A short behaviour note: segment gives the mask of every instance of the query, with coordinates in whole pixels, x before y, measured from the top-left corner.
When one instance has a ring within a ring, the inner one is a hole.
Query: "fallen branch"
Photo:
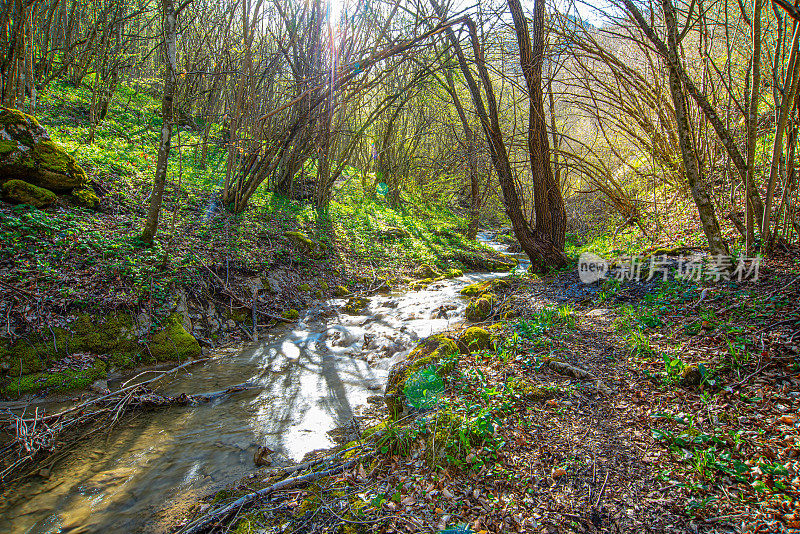
[[[606,395],[612,395],[613,391],[607,386],[600,379],[590,372],[585,370],[557,360],[549,359],[544,362],[544,366],[548,367],[553,371],[563,375],[569,376],[573,378],[592,381],[596,389]]]
[[[243,507],[254,501],[267,496],[277,491],[295,488],[309,483],[341,472],[352,467],[372,454],[368,454],[348,461],[339,465],[323,471],[310,473],[282,480],[265,488],[247,494],[226,505],[210,510],[197,519],[180,530],[178,534],[195,534],[202,531],[215,521],[224,517],[236,509]]]

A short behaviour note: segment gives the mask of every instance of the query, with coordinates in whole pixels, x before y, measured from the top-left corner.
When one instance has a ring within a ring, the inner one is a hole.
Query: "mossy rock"
[[[348,300],[346,304],[342,306],[341,310],[345,313],[349,315],[359,315],[362,310],[368,305],[369,301],[367,298],[361,297],[353,297]]]
[[[415,269],[413,273],[415,278],[420,279],[435,279],[442,276],[442,272],[428,264],[424,263],[419,266]]]
[[[184,328],[182,322],[182,316],[176,313],[167,318],[162,329],[151,337],[148,344],[149,354],[155,361],[161,361],[174,360],[183,361],[197,358],[201,355],[201,351],[198,341],[189,333]]]
[[[699,364],[689,364],[684,367],[681,372],[680,381],[681,385],[685,387],[692,387],[700,385],[703,382],[705,365],[702,369]]]
[[[410,237],[410,233],[406,230],[402,228],[396,227],[390,227],[380,231],[380,236],[384,239],[388,240],[397,239],[401,239]]]
[[[322,257],[324,255],[325,249],[321,244],[301,232],[295,231],[288,231],[283,234],[296,248],[313,257],[318,258]]]
[[[96,209],[99,205],[100,200],[93,190],[86,188],[78,188],[72,191],[72,201],[79,206],[90,209]]]
[[[285,319],[295,321],[299,319],[299,312],[295,309],[289,309],[281,313],[281,316]]]
[[[409,377],[414,373],[433,365],[438,365],[437,374],[442,376],[452,371],[455,366],[455,359],[447,358],[458,353],[458,346],[454,340],[444,335],[438,334],[428,337],[417,345],[411,352],[407,359],[396,364],[390,369],[385,389],[384,401],[392,418],[396,419],[407,410],[407,401],[404,394],[404,388]]]
[[[329,289],[329,285],[326,280],[322,279],[318,279],[318,284],[321,290],[326,291],[330,290]]]
[[[492,280],[487,280],[471,284],[463,288],[460,292],[461,295],[473,297],[480,296],[487,292],[510,287],[510,285],[508,281],[501,279],[494,279]]]
[[[447,279],[459,278],[463,276],[463,271],[459,269],[451,268],[452,269],[448,269],[443,273],[442,278]]]
[[[458,340],[458,345],[462,353],[467,353],[486,350],[488,350],[491,346],[492,335],[486,330],[479,327],[470,327],[462,333]]]
[[[339,285],[335,287],[334,291],[334,295],[337,297],[344,297],[350,295],[350,291],[345,287],[341,285]]]
[[[309,292],[312,290],[311,286],[307,283],[302,283],[297,286],[298,290],[305,292]]]
[[[426,289],[429,285],[433,284],[436,280],[432,278],[424,278],[426,279],[417,280],[410,283],[409,286],[410,289],[416,291]]]
[[[56,327],[37,334],[32,334],[11,344],[7,341],[0,340],[0,368],[12,377],[45,371],[51,362],[76,353],[86,352],[101,355],[107,355],[110,362],[118,367],[131,367],[135,365],[140,349],[137,343],[133,320],[129,315],[120,314],[102,318],[94,318],[88,315],[80,316],[66,328]]]
[[[57,199],[56,195],[52,192],[48,190],[18,179],[13,179],[6,182],[2,185],[3,198],[8,201],[17,204],[27,204],[36,208],[43,208],[52,205]]]
[[[37,186],[57,192],[63,192],[84,186],[87,181],[86,173],[77,163],[75,159],[52,140],[45,130],[34,117],[13,109],[2,107],[0,113],[0,174],[8,179],[20,179]]]
[[[489,316],[492,310],[492,300],[484,295],[472,301],[468,306],[465,313],[466,318],[470,321],[475,322],[485,321]]]
[[[88,369],[78,370],[69,369],[55,372],[43,372],[24,375],[18,378],[8,377],[2,391],[6,397],[17,397],[24,394],[46,389],[52,392],[84,388],[90,385],[96,380],[103,378],[107,375],[107,363],[97,358]]]

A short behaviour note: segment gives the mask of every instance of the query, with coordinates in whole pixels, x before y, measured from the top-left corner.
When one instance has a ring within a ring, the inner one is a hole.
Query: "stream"
[[[189,370],[160,385],[158,391],[167,394],[214,392],[248,381],[258,387],[196,406],[163,408],[126,415],[111,431],[98,434],[76,446],[44,476],[34,477],[6,492],[0,506],[0,533],[58,533],[166,532],[198,497],[220,490],[256,470],[252,457],[262,444],[275,451],[275,464],[300,461],[307,452],[334,446],[326,432],[349,423],[368,403],[368,397],[381,394],[390,366],[403,359],[419,340],[461,321],[468,301],[458,295],[461,288],[474,282],[504,275],[496,273],[469,273],[457,279],[441,281],[419,291],[401,291],[368,297],[369,305],[356,316],[339,312],[343,299],[327,300],[308,310],[297,324],[272,328],[266,338]],[[491,241],[486,233],[478,238],[498,251],[506,246]],[[514,255],[520,259],[518,270],[527,268],[527,258]]]

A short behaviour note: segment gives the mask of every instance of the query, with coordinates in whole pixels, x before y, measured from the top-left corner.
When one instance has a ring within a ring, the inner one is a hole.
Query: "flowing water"
[[[274,450],[277,463],[298,461],[308,452],[333,445],[326,432],[350,422],[372,395],[381,394],[390,366],[405,357],[418,340],[460,321],[467,303],[457,292],[466,284],[499,276],[495,274],[468,274],[458,279],[439,282],[422,291],[408,291],[370,297],[368,306],[357,316],[339,312],[342,300],[326,301],[308,311],[298,324],[272,329],[268,338],[239,351],[191,368],[160,387],[159,391],[166,394],[214,392],[248,381],[258,387],[196,406],[167,408],[138,413],[123,419],[110,432],[97,434],[52,467],[47,477],[36,477],[4,493],[0,508],[0,532],[23,533],[63,533],[164,532],[196,498],[222,488],[254,471],[253,455],[262,444]]]

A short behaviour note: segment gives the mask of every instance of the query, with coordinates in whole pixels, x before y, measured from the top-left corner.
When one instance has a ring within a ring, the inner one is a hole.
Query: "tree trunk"
[[[151,245],[158,229],[158,223],[167,172],[168,162],[171,145],[173,114],[173,102],[176,80],[176,38],[177,14],[175,10],[173,0],[161,0],[163,14],[164,42],[166,65],[162,103],[162,127],[153,189],[150,200],[150,204],[144,230],[141,236],[141,241],[147,245]]]
[[[668,39],[669,65],[668,65],[670,93],[673,101],[680,146],[686,175],[709,245],[710,250],[713,255],[728,255],[727,245],[722,238],[713,203],[709,195],[707,188],[700,175],[695,150],[692,141],[692,134],[687,115],[686,101],[681,82],[681,78],[677,68],[678,54],[678,43],[677,20],[672,0],[662,0],[662,4]]]
[[[761,0],[754,0],[754,7],[752,29],[752,84],[747,121],[747,172],[748,178],[745,185],[746,190],[745,203],[745,247],[747,256],[752,256],[754,243],[754,209],[751,200],[752,194],[751,187],[754,183],[755,169],[755,152],[757,137],[758,104],[760,97],[761,75],[760,71],[761,61],[761,12],[762,4]]]
[[[793,106],[800,78],[800,63],[797,59],[797,52],[800,41],[800,23],[794,22],[794,33],[790,53],[789,65],[787,69],[784,86],[784,95],[775,129],[771,164],[761,224],[762,240],[762,246],[769,248],[770,224],[773,197],[781,159],[783,154],[783,139],[788,119],[789,113]]]

